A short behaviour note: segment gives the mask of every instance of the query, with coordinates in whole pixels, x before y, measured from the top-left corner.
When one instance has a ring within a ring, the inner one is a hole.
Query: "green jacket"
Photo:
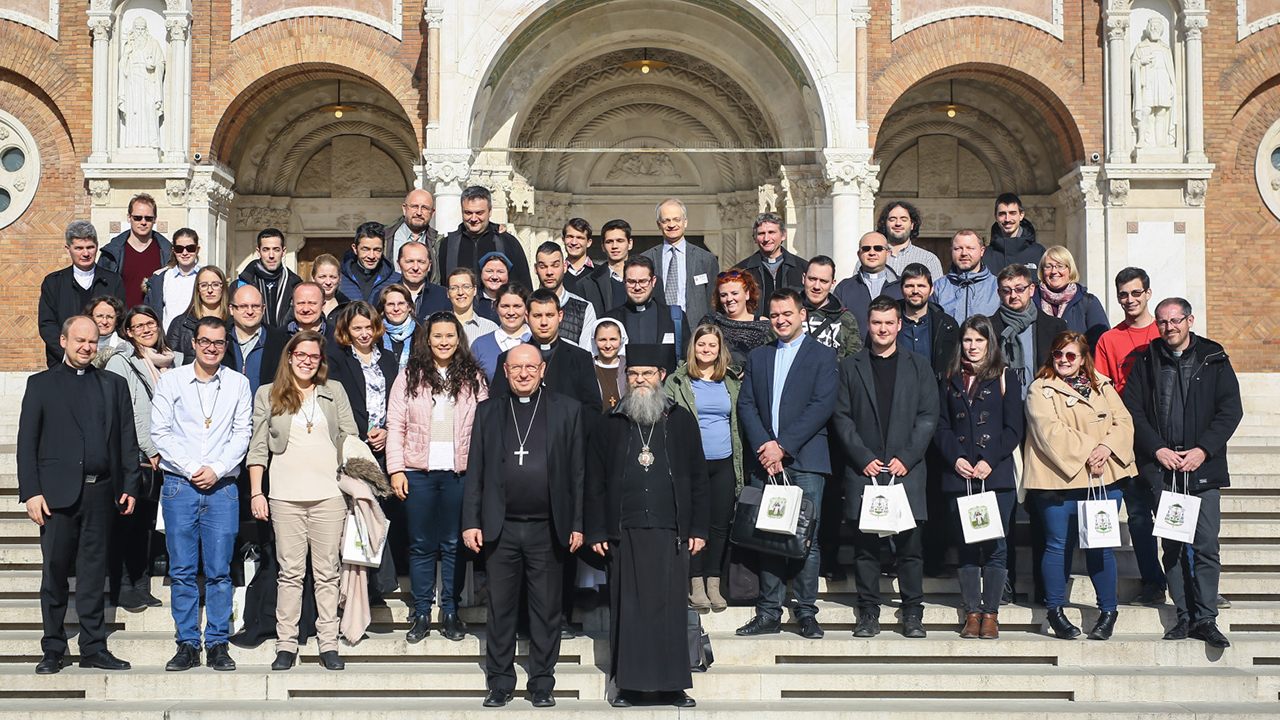
[[[730,417],[732,454],[737,491],[740,491],[744,484],[742,436],[737,407],[738,398],[741,385],[741,372],[731,366],[723,379],[731,401],[731,413]],[[686,363],[681,363],[675,373],[668,377],[664,386],[666,394],[677,404],[685,408],[697,417],[695,397]]]
[[[807,311],[806,332],[824,345],[831,347],[837,351],[837,359],[841,361],[845,358],[855,354],[862,349],[864,331],[851,311],[843,307],[835,296],[831,295],[822,308],[812,308],[806,298],[805,307]]]

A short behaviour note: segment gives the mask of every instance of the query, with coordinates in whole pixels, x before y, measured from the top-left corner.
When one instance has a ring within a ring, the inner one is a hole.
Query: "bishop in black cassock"
[[[643,693],[659,693],[658,700],[682,707],[695,706],[684,690],[693,687],[687,643],[687,591],[690,555],[703,549],[709,528],[708,479],[697,417],[668,400],[662,390],[664,357],[670,350],[659,345],[628,344],[628,395],[607,417],[588,453],[584,516],[586,543],[606,558],[611,595],[610,632],[610,674],[618,690],[611,703],[618,708],[639,703]]]

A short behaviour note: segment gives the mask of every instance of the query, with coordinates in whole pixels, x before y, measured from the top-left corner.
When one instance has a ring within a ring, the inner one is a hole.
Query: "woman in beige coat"
[[[1081,632],[1063,613],[1072,552],[1077,543],[1077,502],[1087,499],[1088,484],[1101,485],[1107,499],[1118,503],[1122,493],[1117,482],[1134,474],[1133,431],[1132,418],[1109,379],[1095,372],[1086,336],[1069,331],[1058,334],[1046,359],[1028,390],[1024,480],[1029,500],[1041,517],[1046,543],[1042,564],[1049,624],[1057,638],[1076,638]],[[1086,549],[1087,566],[1101,614],[1088,638],[1105,641],[1112,635],[1117,614],[1117,571],[1112,549]]]
[[[304,577],[310,553],[317,613],[316,630],[321,665],[332,671],[345,668],[338,652],[339,616],[339,573],[347,504],[337,482],[341,448],[347,435],[359,435],[346,392],[338,382],[328,383],[324,336],[312,331],[300,331],[286,345],[273,383],[259,388],[254,401],[253,432],[246,461],[250,477],[252,515],[259,520],[272,520],[279,570],[276,609],[277,632],[276,657],[271,670],[288,670],[296,661]],[[270,486],[264,495],[263,478],[266,467],[271,471]]]

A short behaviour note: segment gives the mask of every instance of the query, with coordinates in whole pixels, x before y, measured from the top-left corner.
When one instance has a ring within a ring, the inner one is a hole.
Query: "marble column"
[[[186,198],[189,226],[197,232],[204,247],[204,262],[226,268],[228,260],[229,223],[235,179],[232,175],[218,166],[206,163],[194,167]],[[169,193],[176,193],[176,188]]]
[[[191,51],[188,39],[191,22],[191,13],[185,6],[184,0],[170,0],[165,13],[166,27],[168,31],[168,50],[165,95],[166,116],[163,142],[163,158],[165,163],[186,163],[190,141],[191,61]]]
[[[1187,152],[1186,159],[1188,163],[1202,164],[1208,162],[1204,150],[1203,101],[1203,56],[1202,33],[1208,22],[1207,11],[1194,12],[1187,10],[1183,20],[1185,32],[1186,82],[1186,104]]]
[[[92,74],[92,119],[90,163],[106,163],[109,158],[109,131],[115,127],[110,96],[110,43],[112,35],[113,20],[109,10],[103,11],[91,8],[88,23],[91,29],[93,57]]]
[[[460,202],[461,193],[471,174],[470,164],[471,154],[469,150],[447,151],[435,151],[429,150],[424,152],[424,170],[423,175],[426,187],[434,194],[436,210],[434,225],[442,235],[455,230],[462,221]]]
[[[848,151],[831,150],[824,152],[825,162],[823,169],[826,181],[830,183],[832,203],[832,240],[831,255],[835,262],[839,276],[847,276],[857,264],[857,243],[862,234],[873,228],[874,195],[879,189],[878,173],[880,167],[872,162],[872,152],[868,150],[854,150]]]
[[[1129,80],[1129,57],[1127,36],[1130,20],[1127,5],[1119,0],[1113,0],[1112,7],[1105,12],[1108,42],[1106,59],[1108,72],[1107,99],[1109,123],[1107,161],[1111,163],[1129,163],[1131,127],[1126,90]],[[1116,9],[1120,5],[1126,5],[1126,10]]]
[[[424,8],[424,19],[428,26],[427,37],[427,125],[433,127],[438,127],[439,122],[440,82],[440,34],[444,12],[442,7],[429,6]]]
[[[852,9],[851,15],[855,30],[855,40],[856,82],[858,90],[855,111],[855,119],[859,126],[866,125],[868,121],[868,25],[871,18],[871,8],[867,6],[859,6]]]

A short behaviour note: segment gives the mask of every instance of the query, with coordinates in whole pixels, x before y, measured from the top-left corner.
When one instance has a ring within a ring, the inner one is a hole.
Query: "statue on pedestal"
[[[1135,147],[1176,147],[1176,118],[1175,113],[1177,90],[1173,56],[1169,45],[1163,41],[1164,25],[1160,18],[1151,18],[1148,22],[1142,39],[1134,49],[1131,58],[1133,116],[1136,135]]]
[[[146,19],[140,17],[135,19],[124,43],[120,57],[121,78],[119,86],[118,107],[122,120],[121,147],[161,148],[160,121],[164,114],[164,97],[165,49],[149,32]]]

